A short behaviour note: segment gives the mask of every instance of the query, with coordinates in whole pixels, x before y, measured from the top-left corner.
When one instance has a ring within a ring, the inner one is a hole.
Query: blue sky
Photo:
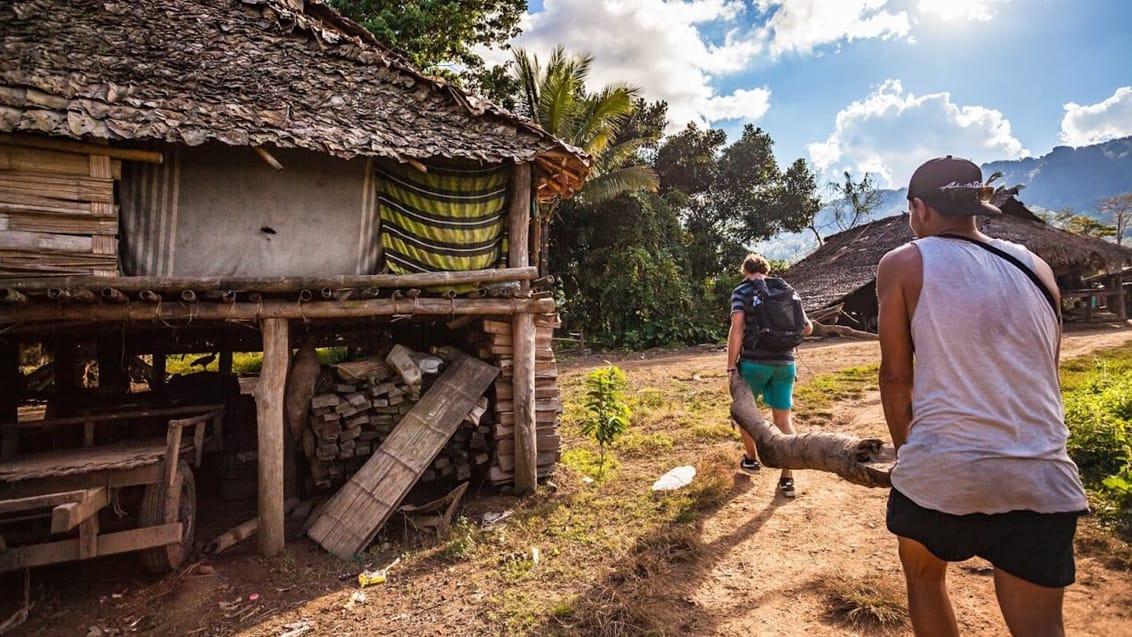
[[[745,122],[761,126],[771,134],[781,164],[803,157],[827,180],[844,171],[873,173],[884,187],[900,187],[921,160],[950,152],[980,162],[1045,154],[1056,145],[1080,146],[1132,134],[1132,0],[531,0],[523,32],[512,44],[543,56],[558,44],[594,55],[593,86],[622,80],[641,86],[647,98],[667,100],[673,128],[682,128],[689,121],[726,130],[732,140]]]

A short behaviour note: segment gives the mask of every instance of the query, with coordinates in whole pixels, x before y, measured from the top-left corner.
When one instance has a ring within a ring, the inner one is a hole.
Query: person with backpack
[[[977,229],[976,216],[1001,214],[989,201],[994,189],[983,183],[981,169],[971,161],[947,156],[928,161],[914,171],[907,190],[909,223],[917,239],[888,252],[879,262],[876,281],[879,306],[880,392],[884,414],[897,454],[886,512],[886,527],[895,535],[906,582],[912,627],[916,636],[960,634],[946,584],[947,563],[981,556],[993,565],[995,595],[1011,635],[1064,635],[1062,611],[1064,588],[1075,580],[1073,541],[1078,517],[1088,509],[1086,494],[1067,449],[1067,433],[1059,384],[1060,308],[1056,283],[1050,265],[1021,245],[989,237]]]
[[[749,254],[742,263],[741,270],[745,280],[732,292],[727,354],[727,370],[729,382],[732,374],[739,373],[750,387],[756,399],[760,396],[771,409],[774,425],[785,434],[793,434],[792,415],[792,395],[796,375],[794,349],[813,329],[812,323],[805,315],[799,296],[782,278],[770,277],[770,263],[761,255]],[[758,471],[760,467],[754,442],[747,432],[740,430],[745,452],[740,461],[740,468],[748,472]],[[796,488],[791,470],[783,468],[777,488],[785,498],[796,497]]]

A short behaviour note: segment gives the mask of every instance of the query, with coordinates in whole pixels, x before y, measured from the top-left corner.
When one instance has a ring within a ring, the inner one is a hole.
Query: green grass
[[[203,354],[169,355],[166,360],[166,373],[180,375],[195,373],[202,371],[219,371],[219,360],[218,356],[203,366],[191,364],[207,355]],[[238,374],[245,375],[258,375],[262,366],[262,352],[233,352],[233,371]],[[319,348],[317,352],[320,363],[325,365],[336,363],[344,359],[346,355],[345,348]]]

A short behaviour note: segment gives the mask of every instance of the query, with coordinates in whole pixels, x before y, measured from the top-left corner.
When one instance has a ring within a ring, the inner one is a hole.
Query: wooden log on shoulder
[[[736,423],[754,439],[760,460],[768,467],[786,469],[808,469],[832,472],[852,483],[869,487],[891,487],[890,473],[896,458],[894,446],[879,439],[863,439],[843,434],[820,432],[790,435],[784,434],[772,424],[763,419],[749,386],[738,374],[732,374],[730,384],[730,392],[732,397],[731,414]]]

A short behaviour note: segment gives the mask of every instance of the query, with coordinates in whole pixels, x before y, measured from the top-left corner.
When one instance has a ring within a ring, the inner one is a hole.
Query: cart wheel
[[[177,469],[173,492],[179,495],[173,515],[166,515],[165,506],[165,489],[162,483],[147,484],[139,515],[139,527],[154,526],[176,522],[182,522],[182,534],[180,543],[147,549],[140,553],[143,566],[148,572],[159,574],[168,572],[178,567],[185,559],[193,548],[196,518],[196,497],[194,477],[190,465],[184,460],[179,460]]]

